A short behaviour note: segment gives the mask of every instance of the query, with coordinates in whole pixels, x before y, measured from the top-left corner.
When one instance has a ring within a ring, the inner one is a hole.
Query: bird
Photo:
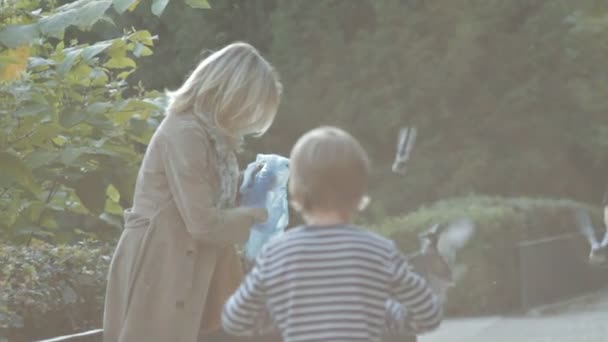
[[[406,164],[410,157],[411,152],[417,136],[417,129],[414,127],[404,127],[400,129],[397,144],[397,149],[395,159],[392,166],[392,171],[398,174],[404,175],[406,172]]]
[[[578,209],[575,217],[578,228],[581,233],[587,240],[590,246],[590,250],[588,258],[588,262],[592,265],[597,266],[601,265],[606,266],[608,263],[608,224],[606,224],[606,230],[601,241],[597,240],[596,234],[589,214],[586,210]],[[608,221],[608,205],[605,208],[605,221]]]
[[[267,222],[255,224],[251,227],[249,239],[244,246],[244,253],[247,263],[252,264],[264,245],[273,237],[283,233],[289,222],[289,212],[287,186],[289,175],[289,158],[274,154],[257,154],[256,160],[248,165],[244,172],[242,182],[239,189],[239,204],[244,207],[266,208],[268,215]]]
[[[466,266],[457,264],[456,259],[457,254],[473,236],[475,232],[475,226],[471,220],[465,218],[453,222],[447,225],[434,224],[430,228],[419,235],[420,249],[416,252],[409,255],[409,260],[414,270],[423,276],[429,283],[442,302],[446,301],[447,290],[456,284],[462,277],[466,271]]]

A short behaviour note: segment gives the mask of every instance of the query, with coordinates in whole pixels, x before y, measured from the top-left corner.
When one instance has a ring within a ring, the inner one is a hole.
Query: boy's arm
[[[261,263],[258,262],[247,275],[242,283],[235,293],[230,297],[224,306],[222,314],[222,325],[225,331],[229,334],[239,336],[250,336],[262,334],[271,329],[269,326],[272,324],[266,309],[266,301],[261,267]],[[261,257],[257,260],[261,262]]]
[[[387,303],[388,328],[396,333],[401,333],[420,334],[434,330],[438,328],[441,322],[443,313],[442,304],[425,279],[413,271],[403,255],[395,249],[391,264],[393,277],[391,286],[395,302]]]

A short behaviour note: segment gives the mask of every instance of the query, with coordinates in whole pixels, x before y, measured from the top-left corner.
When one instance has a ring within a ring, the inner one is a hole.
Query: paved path
[[[532,311],[528,314],[517,317],[493,317],[456,320],[446,320],[438,331],[420,338],[420,342],[559,342],[608,342],[608,289],[600,292],[570,301],[561,303]]]

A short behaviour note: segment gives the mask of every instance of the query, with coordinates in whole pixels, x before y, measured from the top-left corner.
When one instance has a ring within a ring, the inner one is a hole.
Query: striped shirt
[[[332,226],[304,226],[292,229],[269,242],[261,252],[254,267],[236,292],[227,302],[223,310],[222,323],[225,330],[230,334],[243,336],[261,334],[264,329],[264,321],[273,323],[287,342],[310,341],[380,341],[386,332],[418,334],[436,329],[440,324],[442,313],[441,304],[424,279],[412,271],[404,256],[399,252],[393,242],[369,231],[353,226],[336,225]]]

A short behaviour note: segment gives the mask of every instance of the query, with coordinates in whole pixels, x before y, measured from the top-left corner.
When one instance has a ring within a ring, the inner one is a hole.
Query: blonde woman
[[[125,228],[119,241],[110,266],[104,313],[104,342],[167,341],[192,342],[219,329],[221,309],[224,302],[238,286],[242,273],[234,245],[245,242],[254,223],[266,221],[265,209],[239,208],[235,204],[239,171],[235,154],[244,135],[262,135],[273,123],[281,95],[281,86],[274,68],[250,45],[236,42],[212,54],[203,60],[179,89],[168,94],[170,99],[166,117],[152,137],[139,172],[135,190],[133,207],[125,212]]]

